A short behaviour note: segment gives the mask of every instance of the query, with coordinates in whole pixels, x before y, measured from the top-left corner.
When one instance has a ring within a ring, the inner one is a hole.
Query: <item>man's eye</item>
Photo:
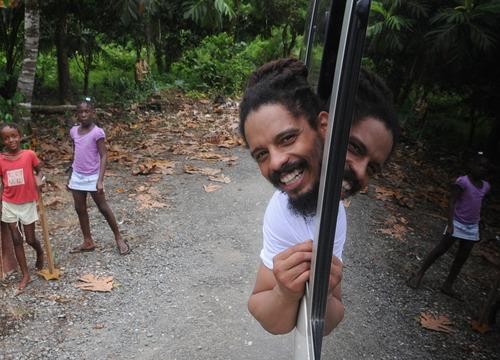
[[[287,135],[281,139],[281,143],[285,145],[286,145],[290,144],[294,142],[296,138],[296,135]]]
[[[360,148],[356,143],[350,142],[348,144],[348,151],[353,153],[356,154],[360,154]]]
[[[265,158],[265,157],[267,154],[267,152],[261,151],[263,152],[259,152],[255,154],[254,155],[254,159],[258,162],[262,162]]]

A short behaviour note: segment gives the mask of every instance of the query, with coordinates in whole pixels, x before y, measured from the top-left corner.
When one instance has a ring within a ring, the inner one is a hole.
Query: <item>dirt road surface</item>
[[[119,256],[114,245],[111,232],[94,206],[90,210],[93,235],[100,248],[93,252],[69,255],[68,250],[80,242],[80,233],[69,195],[61,191],[61,203],[48,210],[53,226],[51,236],[58,267],[64,272],[61,280],[49,282],[36,278],[22,295],[13,296],[17,275],[12,275],[0,288],[0,359],[264,359],[283,360],[292,358],[292,335],[274,336],[266,333],[247,311],[246,302],[252,288],[261,244],[261,226],[264,209],[273,190],[260,175],[256,166],[242,146],[230,150],[238,159],[233,167],[223,163],[213,163],[232,181],[214,192],[206,192],[202,186],[209,184],[206,176],[180,172],[161,176],[147,189],[156,196],[157,206],[138,210],[138,194],[145,185],[144,177],[130,175],[130,171],[116,164],[111,164],[106,184],[109,202],[132,249],[131,255]],[[482,335],[472,332],[468,322],[477,312],[485,297],[486,288],[471,288],[462,281],[458,286],[470,292],[464,303],[439,294],[437,282],[443,280],[449,257],[431,273],[421,290],[415,291],[405,286],[405,281],[429,246],[431,239],[422,240],[422,230],[408,234],[420,247],[408,248],[408,243],[395,240],[377,232],[377,227],[386,214],[382,203],[367,195],[357,195],[348,208],[348,238],[344,253],[345,271],[343,289],[346,312],[345,320],[324,342],[323,359],[494,359],[500,352],[499,332]],[[428,331],[419,326],[418,315],[424,311],[446,314],[455,325],[451,334]],[[87,273],[113,277],[116,287],[110,292],[86,292],[75,287],[79,277]],[[30,266],[33,262],[32,251],[28,250]]]

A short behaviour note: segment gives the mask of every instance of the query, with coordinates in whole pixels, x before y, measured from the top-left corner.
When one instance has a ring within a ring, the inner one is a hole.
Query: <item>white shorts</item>
[[[69,188],[73,190],[87,191],[92,192],[97,192],[97,182],[99,175],[98,173],[90,175],[81,174],[73,170],[69,184]]]
[[[1,220],[6,223],[15,223],[19,221],[24,225],[28,225],[33,223],[38,220],[38,215],[36,205],[36,201],[20,204],[16,204],[3,201],[2,204],[2,213]]]
[[[454,219],[453,222],[454,230],[452,235],[453,237],[466,240],[477,241],[479,240],[479,225],[477,224],[464,224]],[[445,231],[446,233],[447,228],[446,226]]]

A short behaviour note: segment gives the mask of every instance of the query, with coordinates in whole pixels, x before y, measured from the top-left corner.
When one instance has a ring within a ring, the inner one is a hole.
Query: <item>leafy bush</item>
[[[181,61],[172,64],[171,71],[176,79],[176,85],[184,90],[194,90],[212,94],[218,93],[227,95],[236,93],[240,91],[242,85],[255,66],[251,60],[243,54],[246,44],[244,43],[235,43],[233,37],[225,33],[220,34],[207,37],[202,41],[198,47],[185,52]]]
[[[250,73],[259,66],[271,60],[282,56],[283,48],[281,32],[276,28],[273,32],[271,37],[265,38],[258,36],[250,42],[235,42],[234,38],[226,33],[222,33],[206,37],[197,47],[184,52],[181,60],[172,64],[170,76],[175,86],[189,92],[199,93],[231,95],[240,93]],[[292,52],[296,57],[299,50],[297,46]],[[301,43],[301,39],[296,43]]]
[[[17,95],[10,99],[5,99],[4,97],[0,96],[0,123],[4,122],[8,122],[8,123],[16,121],[15,120],[15,110],[16,106],[20,99],[20,95]]]
[[[278,31],[273,31],[273,36],[269,38],[263,38],[260,36],[258,36],[248,44],[244,49],[241,55],[249,59],[253,63],[257,66],[259,66],[271,60],[281,57],[283,50],[283,45],[281,39],[281,35]]]

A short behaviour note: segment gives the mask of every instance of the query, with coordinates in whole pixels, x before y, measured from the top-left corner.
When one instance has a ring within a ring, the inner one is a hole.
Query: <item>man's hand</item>
[[[256,281],[248,303],[249,311],[268,332],[275,334],[284,334],[290,332],[295,327],[298,310],[301,298],[305,290],[305,284],[309,277],[313,246],[311,241],[309,240],[289,248],[275,256],[273,260],[273,270],[269,269],[265,265],[261,264],[257,273]]]
[[[342,304],[341,285],[343,266],[341,261],[336,256],[332,256],[329,281],[328,296],[325,318],[324,335],[328,335],[338,324],[343,319],[344,313],[344,305]]]
[[[332,259],[331,264],[329,281],[328,294],[329,297],[335,296],[335,292],[334,291],[341,282],[342,278],[343,271],[343,267],[342,263],[336,256],[332,255]]]
[[[277,285],[277,289],[282,297],[289,299],[298,300],[303,296],[305,289],[305,284],[309,277],[313,246],[313,242],[311,240],[307,240],[288,249],[275,256],[273,260],[273,273],[275,277]]]

